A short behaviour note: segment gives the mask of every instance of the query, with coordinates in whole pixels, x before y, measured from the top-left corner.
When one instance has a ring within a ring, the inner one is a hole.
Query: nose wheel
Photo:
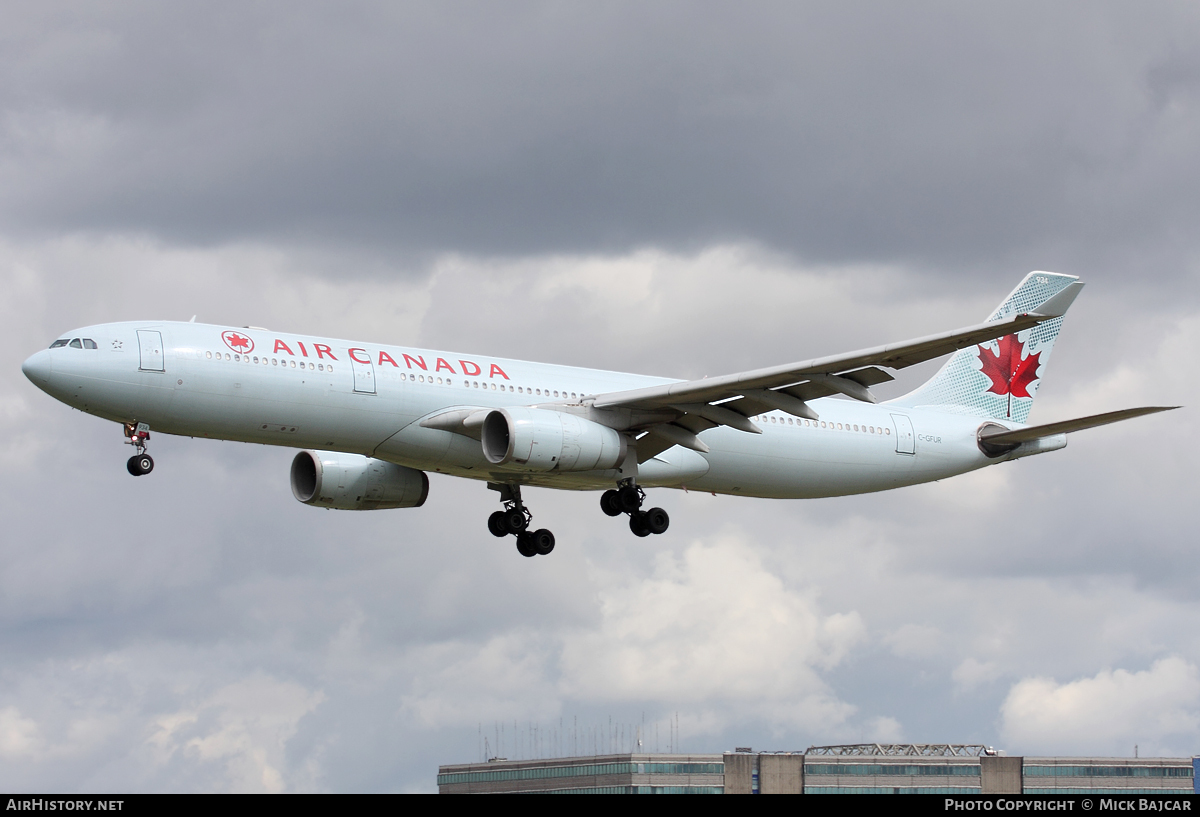
[[[148,474],[153,470],[154,462],[152,458],[147,454],[142,453],[131,457],[127,462],[127,469],[130,474],[134,476],[140,476]]]
[[[638,537],[664,533],[668,529],[670,521],[668,513],[663,508],[653,508],[642,512],[641,507],[645,500],[645,492],[631,480],[620,485],[618,489],[605,491],[602,495],[600,501],[601,508],[605,514],[613,517],[628,513],[630,530]]]
[[[133,445],[137,453],[127,461],[127,471],[134,476],[142,476],[150,473],[154,467],[154,462],[151,456],[146,453],[147,445],[150,435],[149,425],[143,423],[124,423],[124,432],[127,439],[126,444]]]
[[[489,487],[500,492],[504,508],[491,514],[488,519],[488,530],[495,536],[499,538],[511,535],[515,537],[517,549],[522,556],[531,557],[538,555],[547,555],[555,549],[555,538],[553,533],[546,529],[528,530],[532,522],[532,513],[523,505],[520,494],[520,486],[489,483]]]

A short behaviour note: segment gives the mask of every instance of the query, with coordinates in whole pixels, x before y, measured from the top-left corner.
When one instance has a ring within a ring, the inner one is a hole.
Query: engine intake
[[[349,510],[366,510],[423,506],[428,494],[428,477],[424,472],[373,458],[348,453],[306,450],[297,454],[291,465],[290,481],[293,494],[298,501],[313,506]]]
[[[626,439],[613,429],[574,415],[549,410],[516,407],[494,410],[484,418],[481,440],[484,454],[489,463],[514,470],[541,472],[550,471],[587,471],[613,469],[623,462],[627,449]]]

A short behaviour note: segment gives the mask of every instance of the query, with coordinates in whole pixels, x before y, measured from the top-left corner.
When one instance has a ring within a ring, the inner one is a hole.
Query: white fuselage
[[[351,452],[426,471],[484,480],[579,490],[612,488],[616,471],[522,473],[498,468],[485,460],[479,440],[460,434],[420,425],[420,420],[448,409],[537,406],[587,414],[584,397],[674,382],[664,378],[247,329],[175,322],[103,324],[76,330],[64,337],[93,340],[96,348],[61,347],[43,350],[27,360],[24,369],[34,383],[59,400],[88,413],[119,422],[144,421],[156,432],[309,449]],[[775,411],[756,417],[763,434],[752,434],[722,426],[700,433],[708,454],[673,446],[638,467],[638,483],[739,495],[782,498],[822,497],[877,491],[944,478],[998,462],[983,455],[975,440],[982,418],[927,409],[826,398],[811,403],[821,420],[808,421]]]

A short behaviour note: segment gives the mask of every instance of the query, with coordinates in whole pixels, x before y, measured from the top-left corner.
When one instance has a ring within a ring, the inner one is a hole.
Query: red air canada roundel
[[[231,330],[223,332],[221,337],[227,346],[235,352],[248,353],[254,349],[254,343],[250,336]]]

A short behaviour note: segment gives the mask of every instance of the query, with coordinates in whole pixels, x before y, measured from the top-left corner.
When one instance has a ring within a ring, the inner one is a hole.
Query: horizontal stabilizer
[[[1169,407],[1144,407],[1127,409],[1054,423],[1006,431],[997,426],[983,429],[979,435],[980,442],[993,445],[1018,444],[1042,438],[1096,427],[1154,413],[1180,408],[1179,405]]]

